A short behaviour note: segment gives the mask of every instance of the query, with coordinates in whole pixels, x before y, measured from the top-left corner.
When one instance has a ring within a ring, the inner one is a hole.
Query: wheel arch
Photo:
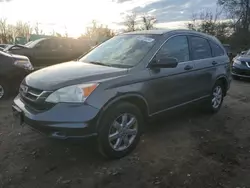
[[[138,107],[141,112],[143,116],[143,118],[148,118],[149,116],[149,108],[148,104],[146,100],[142,95],[135,93],[129,93],[131,94],[126,94],[113,98],[110,100],[104,105],[99,113],[97,120],[96,127],[97,131],[98,130],[100,123],[101,120],[103,115],[108,108],[120,102],[128,102],[132,104],[133,104]]]
[[[224,88],[223,87],[224,91],[223,89],[224,92],[223,94],[225,95],[223,96],[226,96],[229,85],[229,82],[227,78],[225,77],[227,76],[221,75],[223,76],[218,76],[215,83],[217,82],[221,82],[222,83]]]

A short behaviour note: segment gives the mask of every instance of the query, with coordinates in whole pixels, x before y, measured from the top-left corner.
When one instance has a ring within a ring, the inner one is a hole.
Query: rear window
[[[213,57],[222,56],[224,55],[224,50],[218,45],[213,42],[210,41],[210,45],[212,50],[212,53]]]
[[[190,41],[192,50],[193,60],[196,60],[210,58],[212,57],[212,54],[210,46],[207,40],[203,38],[199,37],[190,37]]]

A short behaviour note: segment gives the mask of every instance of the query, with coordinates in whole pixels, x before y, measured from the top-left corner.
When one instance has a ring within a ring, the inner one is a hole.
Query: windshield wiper
[[[110,65],[97,61],[89,61],[91,62],[87,62],[89,63],[97,65],[107,66],[111,66]]]

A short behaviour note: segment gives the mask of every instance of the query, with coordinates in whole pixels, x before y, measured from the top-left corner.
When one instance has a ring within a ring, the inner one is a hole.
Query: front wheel
[[[123,157],[133,151],[140,139],[142,124],[143,120],[142,115],[139,109],[134,105],[130,103],[125,102],[121,102],[112,106],[104,113],[100,122],[100,126],[98,142],[100,151],[105,157],[114,159]]]
[[[213,113],[217,113],[220,109],[222,105],[224,97],[224,87],[222,83],[223,82],[217,81],[212,90],[212,92],[208,102],[207,103],[207,108],[209,111],[209,112]]]

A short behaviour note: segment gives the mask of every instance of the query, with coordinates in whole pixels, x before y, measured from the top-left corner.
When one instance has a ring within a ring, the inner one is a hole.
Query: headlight
[[[235,65],[241,65],[241,61],[240,61],[236,59],[234,59],[233,65],[237,64]]]
[[[95,90],[98,85],[98,83],[92,83],[88,84],[85,84],[69,86],[64,88],[62,88],[56,91],[47,97],[46,102],[54,103],[58,103],[62,102],[67,103],[80,103],[84,102],[91,93]]]
[[[28,60],[30,59],[25,59],[21,60],[15,60],[14,65],[25,69],[28,70],[34,70],[34,69],[30,61]]]

